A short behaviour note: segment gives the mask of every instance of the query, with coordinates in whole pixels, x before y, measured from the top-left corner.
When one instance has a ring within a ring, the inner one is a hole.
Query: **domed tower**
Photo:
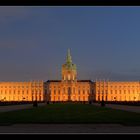
[[[62,81],[71,82],[76,82],[77,80],[77,70],[76,65],[72,63],[72,58],[70,53],[70,49],[68,49],[68,51],[66,59],[66,63],[62,65]]]

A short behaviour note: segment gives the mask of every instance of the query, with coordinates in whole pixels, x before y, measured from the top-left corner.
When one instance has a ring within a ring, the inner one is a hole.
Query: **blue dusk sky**
[[[93,80],[100,79],[107,79],[115,81],[123,81],[130,80],[128,81],[140,80],[140,7],[122,7],[113,6],[77,7],[64,6],[56,7],[58,6],[50,7],[45,6],[27,7],[4,7],[0,7],[0,81],[19,81],[40,80],[47,81],[45,80],[61,79],[61,66],[65,63],[66,59],[67,49],[70,48],[73,62],[77,65],[78,79],[84,80],[89,79]]]

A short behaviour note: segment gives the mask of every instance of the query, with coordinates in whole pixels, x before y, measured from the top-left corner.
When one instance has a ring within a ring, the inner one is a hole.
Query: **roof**
[[[62,82],[62,80],[47,80],[49,81],[45,81],[48,82]],[[93,82],[90,80],[77,80],[77,82]]]
[[[93,82],[90,80],[79,80],[76,82]]]
[[[48,82],[61,82],[61,80],[47,80],[49,81],[45,81]]]

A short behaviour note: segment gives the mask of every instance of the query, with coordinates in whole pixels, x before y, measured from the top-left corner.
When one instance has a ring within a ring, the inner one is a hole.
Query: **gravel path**
[[[22,134],[33,134],[31,133],[38,134],[64,134],[62,133],[70,134],[74,133],[74,134],[78,133],[83,134],[89,133],[89,134],[93,133],[93,134],[97,133],[98,134],[104,133],[109,134],[116,133],[114,134],[118,133],[125,134],[123,133],[136,134],[140,134],[140,126],[123,126],[119,124],[14,124],[16,125],[6,126],[0,126],[0,134],[4,133],[8,133],[15,134],[15,133]]]
[[[140,126],[125,126],[118,124],[13,124],[15,125],[0,126],[0,134],[40,134],[79,134],[105,134],[113,134],[111,133],[120,134],[140,134]],[[0,112],[5,112],[9,111],[25,109],[28,108],[32,108],[33,106],[32,104],[29,104],[25,105],[20,105],[4,106],[0,106]],[[136,106],[118,105],[106,104],[106,107],[117,109],[119,109],[129,111],[136,112],[140,113],[140,107]],[[39,103],[41,104],[37,104],[40,106],[44,105],[44,103]],[[100,104],[98,104],[94,103],[94,105],[100,106]]]
[[[5,112],[17,110],[26,109],[34,107],[33,106],[33,104],[25,104],[23,105],[14,105],[4,106],[0,106],[0,112]],[[46,103],[38,103],[38,106],[41,106],[45,104]]]
[[[107,104],[104,106],[109,108],[123,110],[133,112],[140,113],[140,106],[135,106],[123,105],[111,104]],[[97,103],[93,103],[93,105],[99,106],[101,105]]]

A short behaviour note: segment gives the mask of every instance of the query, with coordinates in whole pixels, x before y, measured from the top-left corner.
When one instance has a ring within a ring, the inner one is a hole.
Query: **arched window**
[[[70,74],[68,74],[68,80],[70,80]]]
[[[100,96],[98,96],[98,101],[100,101]]]
[[[60,101],[60,96],[58,96],[58,101]]]
[[[68,91],[68,95],[72,94],[71,93],[71,88],[69,86]]]
[[[126,90],[124,90],[124,95],[126,92]]]
[[[78,92],[80,95],[80,88]]]
[[[58,89],[58,94],[60,94],[60,89]]]
[[[83,90],[83,94],[85,94],[85,90]]]
[[[73,88],[73,93],[75,93],[75,88]]]
[[[70,97],[71,93],[71,89],[72,88],[68,87],[68,99],[70,102],[71,99],[71,95]]]
[[[56,94],[56,90],[54,90],[54,94]]]
[[[73,76],[73,81],[74,79],[74,74]]]
[[[121,91],[120,89],[120,93],[121,95]]]
[[[106,96],[106,102],[107,100],[107,94]]]
[[[64,80],[66,80],[65,74],[64,76]]]

